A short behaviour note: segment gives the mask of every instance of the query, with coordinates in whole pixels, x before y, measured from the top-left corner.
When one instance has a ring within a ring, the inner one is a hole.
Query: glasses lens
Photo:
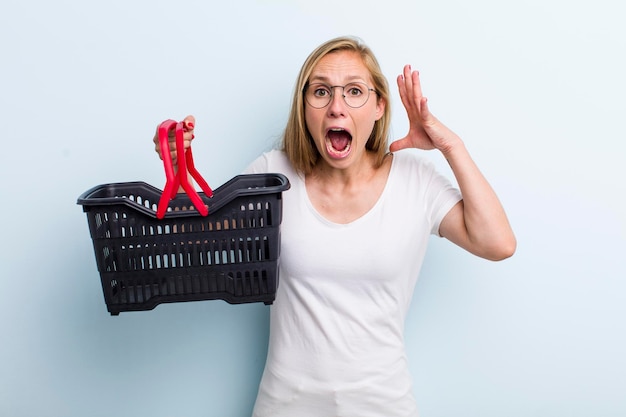
[[[320,83],[309,84],[305,92],[305,98],[308,104],[315,108],[325,108],[330,102],[334,93],[334,89],[338,88],[342,88],[343,95],[345,102],[349,107],[356,108],[362,107],[368,100],[370,92],[368,86],[362,83],[351,83],[344,86],[335,86],[333,87]]]
[[[310,84],[305,92],[305,98],[309,105],[315,108],[322,108],[328,105],[330,101],[332,96],[332,92],[330,87],[324,84]]]
[[[369,91],[368,87],[364,84],[360,83],[353,83],[345,86],[343,91],[345,100],[347,105],[351,107],[356,108],[360,107],[364,105],[368,99],[369,95]]]

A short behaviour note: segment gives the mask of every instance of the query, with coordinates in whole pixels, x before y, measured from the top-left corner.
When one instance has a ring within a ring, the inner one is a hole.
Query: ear
[[[385,112],[386,104],[386,100],[382,98],[377,99],[376,110],[376,118],[375,120],[377,121],[381,119]]]

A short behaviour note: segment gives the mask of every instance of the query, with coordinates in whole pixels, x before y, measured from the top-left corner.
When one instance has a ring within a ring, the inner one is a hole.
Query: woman
[[[404,322],[430,234],[440,235],[474,254],[496,261],[513,255],[517,243],[499,200],[472,160],[461,139],[430,114],[426,98],[422,96],[419,74],[407,65],[396,81],[411,124],[407,136],[387,146],[390,117],[388,85],[371,50],[354,38],[336,38],[321,45],[308,58],[300,71],[281,150],[270,151],[253,162],[246,172],[281,172],[289,178],[292,188],[283,195],[280,283],[271,312],[269,352],[253,416],[310,416],[417,416],[403,341]],[[438,149],[447,159],[459,185],[458,190],[434,170],[432,164],[411,153],[397,152],[405,148]],[[193,116],[184,119],[190,129],[185,136],[189,143],[193,137]]]

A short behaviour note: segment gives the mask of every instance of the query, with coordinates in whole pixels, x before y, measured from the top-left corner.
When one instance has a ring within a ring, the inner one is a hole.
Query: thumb
[[[391,143],[389,148],[390,152],[393,152],[408,148],[412,147],[411,146],[409,139],[405,137],[406,138],[399,139]]]
[[[183,119],[183,124],[186,131],[192,131],[194,130],[196,121],[194,116],[193,115],[189,115]]]

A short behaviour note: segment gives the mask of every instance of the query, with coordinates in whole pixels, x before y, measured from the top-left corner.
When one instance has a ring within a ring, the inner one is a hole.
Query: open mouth
[[[352,140],[352,136],[347,130],[340,128],[332,128],[327,131],[326,140],[326,144],[327,150],[330,155],[335,158],[342,158],[348,155],[350,152]]]

